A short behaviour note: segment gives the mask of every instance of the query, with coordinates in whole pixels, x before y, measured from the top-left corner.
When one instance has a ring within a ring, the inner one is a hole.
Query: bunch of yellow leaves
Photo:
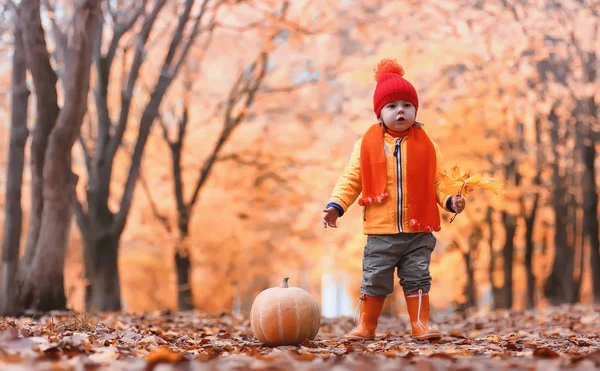
[[[445,188],[454,189],[454,190],[458,189],[458,195],[466,196],[470,193],[477,187],[495,193],[497,196],[502,190],[502,185],[495,182],[496,179],[484,177],[479,173],[471,176],[469,172],[462,173],[458,165],[454,165],[450,171],[444,170],[441,175]]]
[[[459,166],[455,164],[449,172],[445,170],[440,174],[445,188],[449,188],[453,194],[456,189],[458,189],[457,194],[465,197],[477,187],[490,191],[498,195],[502,190],[502,185],[497,183],[494,178],[487,178],[478,173],[472,176],[471,177],[470,172],[461,173]],[[458,214],[454,214],[450,221],[451,224]]]

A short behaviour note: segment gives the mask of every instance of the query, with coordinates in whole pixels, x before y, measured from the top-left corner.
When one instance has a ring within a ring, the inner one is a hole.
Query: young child
[[[440,332],[429,327],[429,292],[431,284],[429,268],[431,254],[436,244],[436,239],[431,231],[440,231],[440,216],[437,204],[449,212],[460,213],[465,209],[465,198],[445,194],[438,167],[440,160],[439,148],[428,136],[420,123],[415,121],[418,108],[418,95],[412,84],[403,78],[404,70],[395,60],[383,59],[377,66],[375,77],[377,83],[373,98],[374,112],[378,120],[356,143],[349,162],[336,184],[322,217],[323,227],[337,227],[336,222],[363,192],[358,202],[363,208],[363,232],[368,235],[363,258],[363,274],[357,326],[345,337],[353,339],[373,339],[385,297],[393,291],[395,268],[405,295],[412,328],[412,337],[417,340],[429,340],[440,339]]]

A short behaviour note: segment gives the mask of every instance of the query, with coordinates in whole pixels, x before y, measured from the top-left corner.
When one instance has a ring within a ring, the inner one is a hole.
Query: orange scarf
[[[404,162],[406,166],[406,188],[403,197],[406,201],[409,213],[409,223],[412,230],[435,231],[440,231],[440,218],[434,190],[435,173],[437,169],[435,149],[431,140],[422,128],[414,125],[405,132],[390,132],[394,137],[405,136],[407,141],[407,158]],[[362,197],[359,201],[359,205],[367,206],[375,202],[380,204],[386,201],[390,195],[386,192],[387,174],[386,156],[384,150],[384,135],[383,124],[374,124],[367,130],[362,140],[360,156],[360,166],[362,181]]]

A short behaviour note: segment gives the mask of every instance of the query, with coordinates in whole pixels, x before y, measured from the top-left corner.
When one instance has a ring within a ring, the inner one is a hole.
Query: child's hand
[[[457,213],[461,213],[465,208],[466,204],[466,200],[460,195],[457,195],[452,197],[451,204],[453,210]]]
[[[339,216],[339,212],[336,208],[332,207],[330,207],[323,210],[324,214],[323,213],[322,219],[323,227],[327,229],[327,226],[334,228],[338,228],[336,222]]]

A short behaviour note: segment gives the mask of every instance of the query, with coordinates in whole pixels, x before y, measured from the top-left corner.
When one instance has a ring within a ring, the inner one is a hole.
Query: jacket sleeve
[[[329,202],[338,204],[342,207],[344,212],[355,202],[362,190],[362,183],[360,169],[360,154],[362,138],[361,137],[355,144],[350,158],[342,174],[338,179],[330,197]]]
[[[445,210],[450,212],[454,212],[451,207],[451,199],[452,195],[445,192],[448,191],[444,189],[445,187],[441,176],[441,172],[443,168],[444,160],[440,150],[437,144],[433,142],[436,154],[436,174],[435,178],[434,187],[436,195],[436,199],[439,205]]]

